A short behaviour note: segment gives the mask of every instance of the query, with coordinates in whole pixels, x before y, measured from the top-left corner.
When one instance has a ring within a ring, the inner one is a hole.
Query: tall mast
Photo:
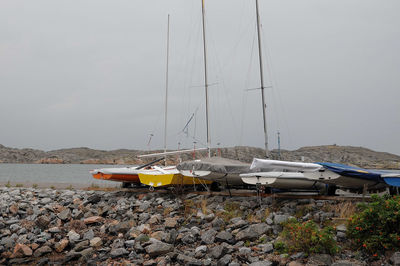
[[[168,81],[169,57],[169,33],[170,19],[170,15],[168,14],[167,33],[167,42],[166,61],[166,81],[165,88],[166,86],[165,97],[165,112],[164,131],[164,153],[166,153],[167,149],[167,124],[168,98]],[[167,155],[166,154],[164,159],[165,161],[165,166],[167,163]]]
[[[259,9],[258,0],[256,0],[256,7],[257,27],[258,44],[259,58],[260,77],[261,87],[262,105],[262,109],[264,128],[264,140],[266,157],[268,158],[269,156],[268,141],[267,129],[266,112],[266,108],[264,92],[264,79],[263,72],[262,55],[260,31],[260,24]]]
[[[209,127],[209,117],[208,96],[208,89],[207,70],[207,66],[206,45],[205,24],[205,15],[204,0],[200,0],[202,1],[202,19],[203,39],[203,48],[204,68],[204,80],[205,86],[206,106],[206,123],[207,139],[207,143],[208,157],[211,157],[211,153],[210,149],[211,147],[211,143]]]

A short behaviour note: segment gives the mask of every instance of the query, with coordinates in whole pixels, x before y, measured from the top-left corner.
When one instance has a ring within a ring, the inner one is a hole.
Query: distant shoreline
[[[6,187],[18,189],[19,188],[26,188],[49,189],[67,189],[76,190],[74,189],[83,190],[93,190],[107,188],[105,189],[115,188],[119,188],[121,187],[121,183],[116,181],[114,187],[113,185],[108,183],[100,184],[87,184],[77,183],[55,182],[25,182],[22,184],[21,182],[11,181],[3,182],[5,181],[0,181],[0,187]]]
[[[80,148],[63,149],[51,151],[45,151],[30,149],[19,149],[7,147],[0,144],[0,163],[35,164],[77,164],[86,165],[90,164],[97,165],[103,164],[110,165],[138,165],[152,161],[155,158],[138,159],[138,155],[143,154],[163,152],[159,150],[147,151],[122,149],[109,151],[91,149],[86,147]],[[283,150],[272,150],[270,158],[291,161],[320,162],[318,161],[346,164],[373,169],[400,169],[400,156],[384,152],[378,152],[362,147],[329,145],[319,146],[303,147],[293,151]],[[265,158],[265,152],[262,148],[242,146],[212,149],[211,153],[225,158],[237,160],[249,163],[255,158]],[[184,161],[193,159],[193,153],[180,155],[180,157],[173,155],[166,157],[170,165],[177,164],[179,158]],[[200,158],[206,156],[206,151],[196,151],[195,158]]]

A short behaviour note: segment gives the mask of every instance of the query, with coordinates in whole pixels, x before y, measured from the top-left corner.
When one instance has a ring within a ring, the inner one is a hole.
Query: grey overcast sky
[[[154,149],[163,147],[163,130],[165,86],[167,13],[171,15],[168,128],[168,148],[176,149],[179,141],[182,147],[191,147],[195,139],[198,147],[205,143],[205,123],[201,26],[201,0],[121,0],[45,1],[1,0],[0,6],[0,144],[20,148],[27,147],[49,150],[82,146],[99,149]],[[303,146],[332,144],[360,146],[400,154],[400,15],[400,0],[259,0],[266,83],[274,85],[266,93],[269,140],[271,148],[277,148],[277,131],[281,131],[281,146],[286,149],[296,149]],[[240,145],[263,146],[263,135],[260,90],[248,90],[260,87],[256,45],[255,0],[206,0],[206,33],[209,64],[211,145],[231,146]],[[181,131],[194,113],[186,133]],[[149,144],[150,133],[154,135]]]

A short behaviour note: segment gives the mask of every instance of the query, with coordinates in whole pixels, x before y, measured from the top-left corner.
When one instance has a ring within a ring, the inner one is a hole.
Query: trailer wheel
[[[123,182],[122,184],[122,188],[130,188],[131,187],[131,183],[127,182]]]
[[[215,182],[213,182],[210,187],[210,190],[213,191],[217,192],[221,191],[220,186],[219,188],[219,183]]]
[[[272,194],[272,188],[270,187],[265,187],[264,192],[266,194]]]
[[[334,196],[336,193],[337,186],[335,185],[328,185],[327,190],[327,195],[330,196]]]

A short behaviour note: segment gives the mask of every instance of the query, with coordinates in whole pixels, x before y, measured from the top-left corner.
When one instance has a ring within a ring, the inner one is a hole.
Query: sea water
[[[111,165],[89,164],[22,164],[0,163],[0,185],[9,182],[13,184],[17,183],[22,185],[29,184],[46,184],[50,185],[55,184],[78,184],[84,186],[89,186],[93,185],[102,186],[117,186],[121,184],[119,182],[115,182],[95,179],[89,172],[90,170],[102,168],[125,167],[125,165]]]

